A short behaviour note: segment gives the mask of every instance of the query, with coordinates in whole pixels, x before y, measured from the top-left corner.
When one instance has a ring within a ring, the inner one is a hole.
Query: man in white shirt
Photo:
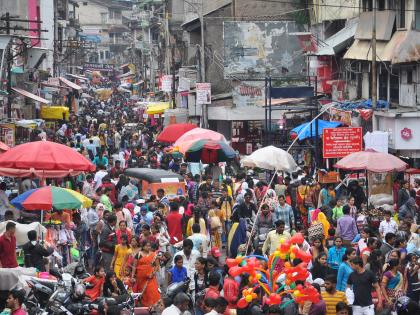
[[[200,225],[196,223],[195,222],[192,226],[192,235],[187,238],[193,241],[193,249],[198,250],[201,254],[202,257],[207,258],[208,248],[208,244],[207,237],[201,233],[200,232]]]
[[[185,239],[183,242],[183,250],[179,251],[172,257],[177,257],[175,256],[179,255],[183,257],[183,265],[187,270],[187,276],[192,280],[195,272],[195,263],[197,258],[201,256],[199,251],[193,249],[193,241],[190,239]]]
[[[383,239],[386,235],[388,233],[396,233],[398,229],[398,226],[396,222],[392,219],[391,218],[391,212],[389,211],[384,211],[384,220],[380,222],[379,231]]]
[[[175,297],[172,305],[164,309],[161,315],[179,315],[188,310],[189,306],[190,299],[187,294],[183,292],[179,292]]]
[[[100,164],[98,167],[99,169],[95,174],[94,180],[95,186],[95,190],[101,186],[102,184],[102,179],[109,173],[105,170],[105,166],[104,166]]]

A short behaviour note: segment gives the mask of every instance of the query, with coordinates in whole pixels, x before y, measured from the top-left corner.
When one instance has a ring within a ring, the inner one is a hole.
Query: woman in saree
[[[155,305],[160,299],[159,287],[156,274],[159,267],[159,260],[156,252],[151,251],[151,244],[149,240],[143,240],[140,245],[141,249],[134,258],[132,275],[133,291],[140,293],[139,302],[143,307],[147,307]]]
[[[382,294],[387,305],[392,308],[394,306],[395,302],[399,297],[403,295],[404,281],[403,274],[399,271],[400,267],[399,259],[392,259],[388,262],[388,266],[382,276],[381,286]]]

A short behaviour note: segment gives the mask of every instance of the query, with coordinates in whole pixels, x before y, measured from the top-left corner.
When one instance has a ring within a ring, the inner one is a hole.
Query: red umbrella
[[[352,153],[346,156],[337,162],[334,167],[341,169],[348,170],[364,170],[377,173],[397,171],[402,171],[406,169],[408,165],[405,162],[391,154],[379,152],[373,151],[375,150],[367,149],[369,150]]]
[[[157,141],[162,142],[169,143],[173,143],[179,139],[177,138],[179,138],[187,132],[193,129],[197,128],[197,126],[192,124],[186,123],[182,123],[184,124],[172,124],[164,128],[162,132],[158,135],[157,140]]]
[[[33,175],[44,178],[63,177],[69,175],[74,176],[85,171],[95,171],[95,166],[87,159],[82,155],[71,148],[64,145],[48,141],[36,141],[19,145],[10,149],[4,153],[0,155],[0,175],[15,177],[25,177]]]
[[[8,146],[4,143],[0,141],[0,152],[5,151],[7,151],[11,148]]]

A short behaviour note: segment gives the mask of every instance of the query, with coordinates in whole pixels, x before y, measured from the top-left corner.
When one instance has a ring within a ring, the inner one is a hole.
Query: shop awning
[[[82,76],[71,74],[67,74],[65,75],[79,80],[86,81],[89,79],[87,78]]]
[[[321,56],[329,55],[331,56],[344,50],[350,43],[356,32],[358,25],[358,20],[357,18],[353,20],[350,20],[346,26],[335,34],[326,39],[324,43],[320,44],[318,50],[314,55]]]
[[[343,58],[344,59],[365,60],[370,61],[372,57],[371,41],[367,40],[355,40],[352,45],[345,54]],[[386,47],[388,42],[380,41],[376,41],[376,53],[378,61],[390,61],[389,54],[385,54]]]
[[[382,41],[388,41],[391,39],[394,23],[396,15],[395,11],[376,11],[376,39]],[[368,40],[372,39],[373,14],[372,10],[367,12],[362,12],[360,15],[358,24],[355,35],[354,34],[355,39]]]
[[[50,104],[50,101],[47,100],[41,97],[24,90],[19,88],[14,87],[14,88],[11,89],[13,90],[19,94],[28,98],[30,98],[41,103],[46,104]]]
[[[391,62],[393,64],[416,62],[420,60],[420,32],[415,30],[410,30],[408,31],[398,31],[394,33],[392,37],[387,46],[387,50],[389,51]]]
[[[150,115],[151,114],[160,114],[164,113],[165,110],[170,108],[170,106],[169,102],[150,102],[147,104],[147,108],[146,113]]]
[[[59,77],[59,80],[66,85],[76,90],[81,90],[82,88],[82,87],[62,77]]]
[[[129,78],[134,76],[135,74],[130,71],[128,72],[127,72],[118,76],[119,79],[125,78]]]

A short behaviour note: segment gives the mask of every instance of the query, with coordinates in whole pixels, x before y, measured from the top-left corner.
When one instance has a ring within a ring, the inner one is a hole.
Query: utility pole
[[[176,96],[175,83],[176,76],[175,73],[175,56],[174,58],[175,52],[175,48],[176,47],[172,46],[171,51],[172,73],[172,108],[175,109],[176,107],[175,94]]]
[[[12,98],[11,94],[12,94],[11,73],[11,64],[13,61],[13,59],[11,60],[7,60],[7,91],[8,95],[7,100],[7,116],[10,120],[11,116],[11,108]],[[9,36],[10,34],[10,14],[8,11],[5,15],[6,25],[6,32]],[[9,59],[11,54],[10,51],[10,45],[8,45],[8,59]]]
[[[376,8],[375,1],[373,1],[373,13],[372,34],[372,57],[371,61],[372,69],[372,84],[371,88],[372,102],[372,109],[374,110],[376,109],[377,101],[377,78],[376,57]]]

